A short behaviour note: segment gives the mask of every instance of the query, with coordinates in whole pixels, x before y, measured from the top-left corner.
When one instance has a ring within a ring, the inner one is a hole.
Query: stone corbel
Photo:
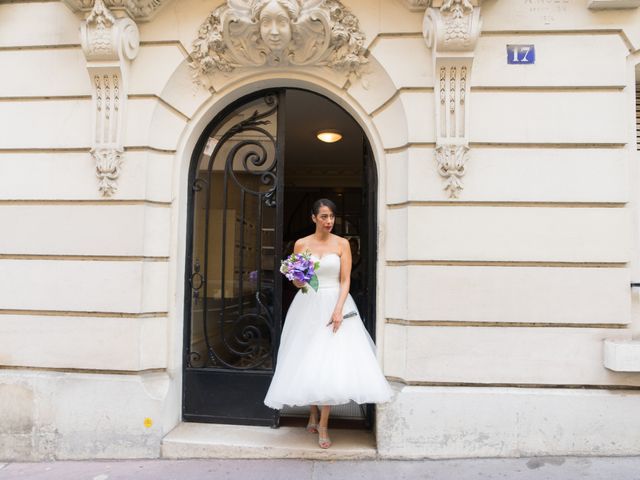
[[[457,198],[463,187],[462,179],[469,156],[469,101],[470,81],[475,48],[481,29],[480,7],[478,1],[468,0],[433,0],[425,13],[423,28],[423,33],[428,47],[432,49],[433,64],[436,86],[435,117],[436,133],[436,159],[439,174],[445,179],[445,189],[451,198]]]
[[[136,24],[130,17],[116,18],[101,0],[95,0],[93,8],[81,26],[81,43],[87,62],[87,68],[93,89],[93,141],[91,153],[96,163],[96,171],[99,181],[99,190],[105,196],[112,196],[117,188],[117,180],[119,176],[124,153],[123,142],[124,121],[126,116],[128,71],[130,63],[137,55],[139,48],[139,32]]]

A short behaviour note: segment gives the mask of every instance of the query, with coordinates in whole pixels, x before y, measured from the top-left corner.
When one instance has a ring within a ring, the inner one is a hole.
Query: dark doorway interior
[[[291,253],[295,240],[314,231],[314,225],[310,219],[312,204],[317,198],[328,198],[334,201],[338,208],[334,233],[347,238],[352,246],[353,263],[351,285],[351,293],[365,319],[369,320],[368,331],[374,337],[373,324],[367,299],[369,291],[366,280],[372,266],[368,259],[371,247],[368,229],[366,174],[373,167],[367,164],[369,157],[368,146],[362,130],[355,120],[340,107],[322,96],[307,91],[293,90],[287,94],[287,130],[285,136],[284,217],[283,243],[284,255]],[[371,413],[355,404],[337,407],[332,408],[332,424],[366,427],[370,425]],[[296,424],[296,418],[304,419],[307,408],[288,408],[282,411],[281,424]],[[342,135],[342,139],[334,143],[325,143],[317,139],[317,132],[327,129],[336,130]],[[285,281],[282,302],[284,316],[297,290]]]

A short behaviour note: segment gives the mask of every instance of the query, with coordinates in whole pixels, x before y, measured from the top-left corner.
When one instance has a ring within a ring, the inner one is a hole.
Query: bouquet
[[[290,281],[296,280],[307,284],[316,291],[318,290],[318,279],[315,270],[319,268],[319,262],[314,262],[311,258],[311,253],[307,251],[303,253],[294,253],[281,262],[280,272]],[[307,293],[307,289],[305,285],[302,289],[302,293]]]

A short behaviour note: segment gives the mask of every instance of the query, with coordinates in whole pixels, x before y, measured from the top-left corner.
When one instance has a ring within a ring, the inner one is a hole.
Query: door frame
[[[282,88],[295,88],[321,95],[339,106],[359,124],[370,147],[372,170],[378,180],[375,191],[376,201],[373,205],[376,211],[371,229],[375,234],[374,247],[378,255],[375,259],[376,286],[372,293],[374,313],[384,310],[385,257],[384,250],[384,237],[378,237],[378,225],[383,225],[386,216],[385,201],[385,165],[383,161],[386,154],[381,136],[368,112],[352,97],[344,95],[344,91],[325,79],[291,72],[277,75],[269,74],[238,79],[200,103],[183,132],[175,156],[178,161],[173,163],[175,199],[173,203],[173,232],[174,254],[170,260],[172,282],[168,293],[170,301],[169,324],[170,337],[169,370],[171,377],[167,383],[168,393],[173,398],[170,417],[163,423],[168,430],[182,420],[182,382],[184,338],[184,325],[187,317],[181,314],[184,310],[185,275],[187,216],[188,178],[196,145],[208,128],[215,128],[213,119],[229,109],[235,101],[247,97],[252,91]],[[380,359],[384,348],[384,324],[376,321],[377,353]],[[398,117],[401,129],[405,117]]]

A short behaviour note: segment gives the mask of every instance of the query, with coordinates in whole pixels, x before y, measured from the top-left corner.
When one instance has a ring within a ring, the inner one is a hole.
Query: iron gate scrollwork
[[[279,95],[270,93],[233,111],[223,120],[222,127],[208,139],[207,146],[213,146],[210,156],[204,155],[199,159],[191,186],[196,215],[192,236],[193,260],[188,281],[191,293],[191,323],[189,345],[185,360],[187,369],[221,369],[229,371],[272,370],[276,344],[279,333],[279,302],[275,293],[278,255],[281,245],[275,233],[278,220],[277,193],[282,182],[277,173],[281,152],[277,139]]]

